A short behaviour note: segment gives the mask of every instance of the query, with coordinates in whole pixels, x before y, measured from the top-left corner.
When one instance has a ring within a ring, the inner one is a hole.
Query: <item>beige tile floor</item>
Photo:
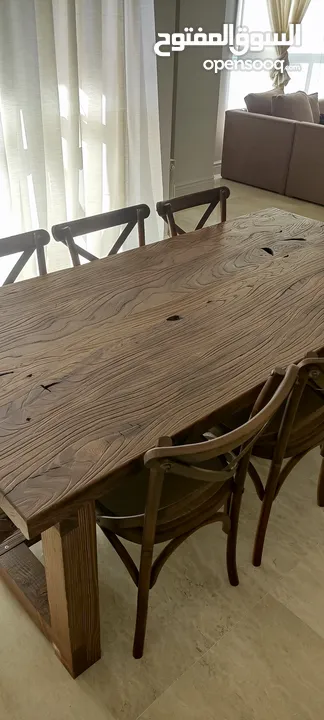
[[[226,185],[230,190],[230,197],[227,202],[227,219],[230,220],[241,215],[261,210],[270,207],[277,207],[281,209],[318,220],[324,221],[324,207],[273,193],[249,186],[222,179],[219,176],[216,180],[216,185]],[[195,219],[198,221],[201,215],[197,209],[182,213],[182,222],[187,224],[188,229],[191,228]],[[217,215],[213,214],[210,218],[207,224],[213,224],[217,219]]]
[[[163,720],[321,720],[324,715],[324,511],[316,507],[316,483],[319,466],[319,453],[313,452],[303,460],[284,486],[273,513],[267,538],[262,569],[251,566],[251,549],[260,504],[249,483],[245,492],[239,538],[239,563],[240,587],[229,587],[224,564],[225,537],[218,526],[205,527],[185,543],[169,562],[152,592],[145,655],[141,661],[135,661],[131,654],[135,609],[135,590],[119,560],[102,536],[98,536],[103,658],[74,682],[56,658],[49,644],[24,613],[5,587],[0,583],[1,640],[0,645],[0,720],[120,720]],[[324,209],[228,182],[231,188],[229,217],[271,206],[277,206],[323,220]],[[187,214],[183,221],[190,223],[195,217]],[[34,550],[41,557],[41,547]]]

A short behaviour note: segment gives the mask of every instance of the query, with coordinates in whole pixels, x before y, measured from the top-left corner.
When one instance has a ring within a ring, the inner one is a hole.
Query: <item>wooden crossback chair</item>
[[[163,219],[168,226],[171,237],[186,233],[175,221],[174,214],[178,212],[207,204],[208,206],[197,225],[192,229],[198,230],[204,227],[205,224],[216,207],[220,202],[221,218],[221,222],[226,222],[226,202],[230,195],[229,187],[224,186],[208,190],[170,199],[166,201],[158,202],[156,208],[158,213]]]
[[[80,265],[80,256],[90,261],[98,259],[95,255],[76,244],[73,238],[123,225],[127,227],[125,227],[107,255],[113,255],[118,253],[124,243],[127,239],[134,228],[138,225],[138,236],[139,246],[145,246],[145,219],[149,217],[150,213],[150,208],[144,204],[129,207],[68,222],[57,224],[52,227],[52,232],[54,239],[65,244],[69,249],[73,265],[76,266]]]
[[[161,438],[158,446],[148,451],[144,457],[144,462],[137,472],[126,474],[97,504],[97,520],[98,524],[120,557],[138,589],[136,625],[133,652],[135,659],[142,656],[144,647],[149,591],[154,585],[164,564],[176,548],[194,532],[205,525],[218,521],[222,522],[224,531],[228,534],[227,547],[227,569],[230,582],[233,586],[239,583],[236,562],[236,549],[238,522],[246,472],[253,445],[292,389],[298,373],[296,366],[290,366],[271,397],[272,377],[260,394],[254,409],[254,416],[240,427],[220,438],[193,444],[173,446],[171,438]],[[119,537],[141,545],[140,565],[138,569]],[[168,543],[153,562],[154,544]],[[263,403],[265,391],[267,395],[267,404]]]
[[[292,392],[263,435],[255,443],[248,471],[262,505],[254,545],[253,564],[258,567],[261,563],[266,533],[273,503],[290,473],[309,451],[319,446],[323,459],[318,484],[318,504],[324,508],[324,358],[318,356],[316,352],[310,352],[298,365],[298,374],[297,381]],[[251,407],[239,410],[223,421],[223,431],[227,432],[240,425],[250,415]],[[270,460],[270,465],[265,484],[262,480],[253,463],[253,456]],[[282,373],[277,371],[275,377],[277,384],[282,381]]]
[[[50,236],[47,231],[40,229],[0,239],[0,258],[20,253],[22,253],[2,285],[13,284],[33,254],[36,253],[39,273],[40,277],[47,274],[44,246],[50,242]]]

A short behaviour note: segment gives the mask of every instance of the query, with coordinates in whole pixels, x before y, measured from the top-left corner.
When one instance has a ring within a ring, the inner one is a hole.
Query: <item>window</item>
[[[324,97],[324,0],[312,0],[302,23],[302,47],[292,47],[289,51],[290,64],[300,66],[300,69],[289,71],[291,79],[286,89],[287,93],[302,90],[309,93],[317,92]],[[270,90],[272,86],[269,72],[265,70],[255,72],[241,71],[234,71],[230,73],[227,103],[227,108],[244,108],[244,97],[250,92],[260,92]],[[265,32],[271,29],[267,5],[267,0],[243,0],[239,3],[238,20],[238,25],[244,25],[251,31],[261,31]],[[261,53],[245,56],[249,58],[267,58],[272,57],[270,48]]]
[[[299,73],[294,73],[288,87],[290,93],[299,90],[303,90],[308,93],[319,92],[320,97],[324,95],[324,4],[323,0],[312,0],[308,10],[305,15],[302,25],[302,48],[292,47],[289,52],[290,58],[290,63],[302,64],[302,78]]]
[[[229,80],[229,89],[227,101],[227,109],[244,108],[244,97],[251,92],[259,92],[271,90],[272,84],[269,72],[265,70],[255,71],[235,71],[231,72]],[[237,22],[237,26],[245,26],[251,31],[261,31],[265,32],[271,30],[269,17],[267,7],[267,0],[242,0],[239,4]],[[255,59],[256,57],[265,59],[273,56],[273,51],[268,49],[261,53],[253,53],[245,55],[246,59]]]

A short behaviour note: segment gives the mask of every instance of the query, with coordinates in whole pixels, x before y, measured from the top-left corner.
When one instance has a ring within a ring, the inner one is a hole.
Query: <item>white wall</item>
[[[173,92],[173,82],[174,56],[172,53],[170,58],[157,57],[158,84],[159,98],[160,123],[163,180],[164,196],[166,199],[169,195],[169,181],[170,167],[171,147]],[[167,32],[172,34],[175,29],[176,0],[155,0],[155,14],[156,32]]]
[[[174,189],[168,186],[172,123],[172,107],[174,54],[169,58],[158,58],[158,73],[164,192],[165,197],[172,193],[181,194],[213,186],[215,154],[215,142],[220,84],[220,75],[204,70],[203,63],[206,59],[218,59],[222,57],[222,48],[188,48],[179,54],[177,84],[175,103],[174,156],[175,161],[174,182]],[[226,0],[180,0],[180,32],[186,26],[197,28],[201,25],[206,32],[221,30],[225,19]],[[176,0],[155,0],[156,24],[157,32],[173,32],[175,28],[175,18]]]
[[[215,164],[214,166],[215,174],[220,174],[225,120],[225,108],[227,107],[227,103],[229,92],[230,71],[223,70],[220,76],[217,123],[216,130],[215,155]],[[226,23],[236,25],[237,15],[241,6],[242,0],[226,0],[225,5],[225,15],[224,22]],[[228,47],[223,49],[223,60],[234,58],[229,51]]]
[[[214,166],[214,155],[220,76],[211,71],[207,72],[203,67],[203,62],[208,59],[218,59],[222,57],[222,48],[196,47],[185,49],[179,56],[179,65],[175,137],[175,158],[176,162],[174,178],[176,194],[181,194],[213,186]],[[226,0],[181,0],[180,27],[190,26],[196,28],[200,26],[207,32],[219,30],[223,26]]]

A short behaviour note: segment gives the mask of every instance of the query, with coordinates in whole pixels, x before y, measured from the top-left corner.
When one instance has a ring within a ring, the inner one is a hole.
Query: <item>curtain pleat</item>
[[[102,212],[145,201],[153,210],[147,226],[147,240],[155,241],[163,235],[163,229],[154,211],[156,201],[162,198],[162,181],[156,60],[153,50],[155,31],[154,0],[0,0],[0,133],[1,237],[41,226],[49,230],[54,223]],[[99,255],[106,255],[117,233],[108,232],[79,240]],[[52,242],[47,251],[50,271],[70,264],[65,247]]]

